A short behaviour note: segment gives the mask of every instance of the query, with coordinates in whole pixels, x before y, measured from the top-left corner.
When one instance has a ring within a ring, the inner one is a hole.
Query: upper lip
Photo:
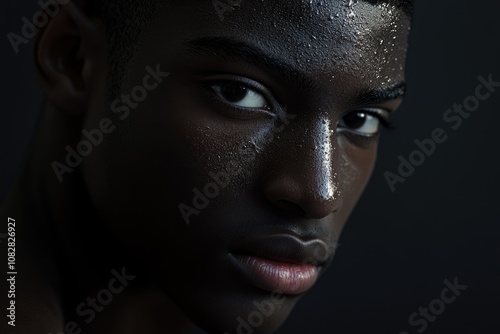
[[[233,251],[233,255],[247,255],[283,262],[288,262],[299,265],[304,264],[309,264],[317,266],[323,266],[331,257],[331,250],[325,242],[318,238],[305,240],[290,234],[274,234],[248,239],[240,242],[238,247]]]

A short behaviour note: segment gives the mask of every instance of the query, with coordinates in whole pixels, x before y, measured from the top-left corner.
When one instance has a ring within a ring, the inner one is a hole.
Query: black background
[[[499,180],[500,88],[454,131],[443,120],[444,112],[474,93],[480,75],[486,78],[492,73],[494,81],[500,82],[500,4],[499,0],[479,1],[451,0],[429,1],[418,0],[411,37],[407,70],[408,96],[394,118],[396,130],[385,132],[381,140],[379,160],[368,189],[363,196],[345,229],[341,239],[341,245],[332,266],[311,292],[303,298],[279,333],[385,333],[398,334],[402,331],[418,333],[407,321],[410,315],[440,296],[446,279],[452,282],[456,276],[460,284],[469,287],[434,320],[423,333],[500,333],[500,209]],[[43,97],[34,79],[30,46],[22,46],[19,54],[14,54],[6,37],[9,31],[19,32],[22,24],[20,18],[35,12],[35,1],[1,1],[0,8],[1,49],[0,178],[0,200],[4,197],[17,172],[30,140]],[[403,183],[397,184],[395,193],[391,192],[384,178],[384,171],[397,172],[399,154],[407,158],[416,147],[413,140],[429,138],[434,128],[443,128],[449,138]]]

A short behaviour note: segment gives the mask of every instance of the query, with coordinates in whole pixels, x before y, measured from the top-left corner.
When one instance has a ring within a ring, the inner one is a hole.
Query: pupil
[[[223,85],[221,88],[221,93],[224,97],[226,99],[230,102],[236,102],[240,101],[246,96],[247,92],[247,88],[241,85]]]
[[[362,127],[365,123],[366,119],[366,114],[361,112],[355,112],[349,114],[344,117],[344,121],[346,125],[353,129],[358,129]]]

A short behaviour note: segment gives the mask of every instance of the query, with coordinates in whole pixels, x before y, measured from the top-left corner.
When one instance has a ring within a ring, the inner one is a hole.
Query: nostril
[[[297,204],[287,200],[282,199],[280,200],[275,201],[275,205],[281,209],[288,212],[292,214],[298,215],[305,216],[305,213],[303,209]]]
[[[329,215],[338,211],[342,205],[342,198],[339,187],[335,187],[332,191],[328,192],[323,185],[308,184],[308,182],[301,182],[305,185],[301,187],[296,181],[289,178],[282,177],[274,179],[266,185],[265,196],[269,202],[282,211],[292,215],[313,219],[321,219]]]

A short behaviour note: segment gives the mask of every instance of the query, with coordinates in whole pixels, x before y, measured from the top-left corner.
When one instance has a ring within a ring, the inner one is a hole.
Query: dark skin
[[[230,257],[249,237],[273,235],[292,235],[302,240],[315,240],[328,252],[321,260],[320,274],[330,263],[343,226],[368,182],[375,162],[380,119],[395,111],[401,102],[409,18],[402,12],[389,6],[342,2],[260,1],[246,0],[233,11],[226,12],[221,22],[210,3],[165,5],[151,21],[132,64],[125,71],[124,94],[143,82],[146,65],[171,73],[123,122],[110,110],[106,81],[109,69],[103,24],[85,15],[77,2],[68,4],[39,35],[35,47],[35,64],[49,104],[40,123],[33,149],[23,174],[2,207],[2,214],[30,224],[19,228],[18,240],[24,240],[18,261],[24,268],[18,300],[39,303],[22,309],[36,309],[48,316],[38,318],[27,310],[21,333],[63,332],[65,322],[79,319],[74,307],[107,285],[111,270],[124,267],[138,278],[87,326],[83,333],[186,333],[193,323],[212,333],[236,332],[238,316],[244,318],[254,309],[253,302],[269,301],[271,292],[248,283],[230,264]],[[61,160],[66,145],[77,146],[82,129],[94,129],[107,116],[119,127],[60,184],[50,164]],[[205,210],[189,216],[189,225],[179,210],[180,202],[192,206],[193,190],[211,182],[210,174],[226,170],[229,160],[243,167]],[[283,303],[254,333],[272,333],[283,323],[303,293],[283,295]],[[277,126],[283,130],[267,140]]]

